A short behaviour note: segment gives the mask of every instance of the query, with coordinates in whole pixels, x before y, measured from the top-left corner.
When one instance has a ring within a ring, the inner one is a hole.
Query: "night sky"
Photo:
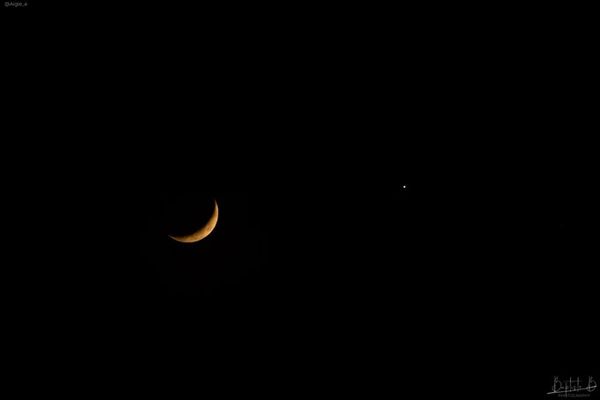
[[[591,323],[597,319],[594,180],[582,177],[587,167],[580,143],[565,138],[529,149],[520,138],[501,150],[506,131],[547,121],[547,128],[573,130],[580,118],[569,117],[566,106],[551,112],[548,104],[532,109],[528,125],[504,109],[521,98],[494,96],[495,108],[483,101],[481,81],[486,74],[477,75],[472,92],[464,82],[473,75],[445,60],[463,56],[452,50],[441,55],[425,44],[435,33],[408,29],[417,37],[395,54],[396,43],[364,42],[358,33],[344,47],[339,39],[327,41],[320,34],[307,46],[301,46],[309,38],[300,29],[287,38],[277,33],[288,23],[278,20],[276,34],[262,25],[255,37],[203,20],[200,34],[194,22],[170,24],[170,36],[156,30],[133,37],[116,35],[98,58],[98,36],[86,43],[76,68],[61,81],[49,67],[31,72],[31,90],[18,89],[23,99],[6,113],[16,117],[10,136],[24,139],[5,148],[19,160],[6,166],[3,183],[6,262],[3,283],[7,308],[20,337],[34,353],[53,352],[52,360],[63,357],[73,345],[77,366],[90,364],[121,379],[137,372],[174,390],[169,378],[189,380],[201,394],[207,381],[244,391],[272,389],[279,397],[298,392],[314,397],[323,383],[338,394],[346,391],[376,397],[377,391],[447,398],[450,389],[481,399],[494,392],[527,398],[546,396],[554,376],[596,376],[591,361],[597,333]],[[199,229],[210,216],[215,199],[221,211],[215,231],[197,244],[181,244],[167,237]],[[454,131],[486,136],[503,132],[493,146],[455,139]],[[45,20],[49,8],[33,1],[29,13]],[[43,47],[39,33],[28,45]],[[142,24],[156,26],[153,19],[139,18]],[[200,37],[201,46],[181,39]],[[98,68],[95,74],[85,72],[88,64]],[[432,133],[443,133],[447,138],[439,142]],[[394,63],[399,55],[412,62]],[[397,37],[382,27],[384,37]]]

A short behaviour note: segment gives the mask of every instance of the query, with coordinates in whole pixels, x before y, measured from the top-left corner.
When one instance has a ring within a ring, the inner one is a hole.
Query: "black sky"
[[[30,73],[5,79],[30,83],[31,89],[18,88],[9,113],[16,117],[12,135],[24,141],[6,148],[20,159],[4,168],[6,248],[17,253],[5,262],[7,304],[20,319],[39,321],[50,343],[54,332],[73,329],[90,333],[82,348],[104,349],[120,360],[127,348],[134,348],[137,360],[205,359],[210,370],[218,370],[216,359],[225,362],[225,378],[241,376],[264,385],[276,379],[289,388],[309,388],[323,382],[352,391],[360,387],[368,393],[381,386],[444,397],[450,388],[470,386],[463,394],[484,397],[491,391],[536,396],[547,392],[555,375],[584,375],[592,372],[595,306],[593,182],[583,178],[586,157],[578,143],[563,136],[550,150],[527,146],[520,137],[502,150],[498,144],[510,141],[503,136],[488,147],[475,140],[457,141],[455,132],[471,131],[479,137],[526,126],[546,126],[542,131],[578,126],[567,106],[538,102],[529,122],[506,108],[523,100],[515,86],[501,95],[496,85],[482,86],[487,77],[457,65],[474,50],[457,51],[431,30],[403,25],[400,33],[386,24],[376,31],[387,38],[410,37],[405,47],[386,40],[363,41],[367,34],[357,34],[345,43],[342,31],[328,30],[330,41],[297,29],[291,36],[279,35],[286,19],[252,37],[218,24],[173,23],[174,8],[161,17],[166,30],[135,30],[129,9],[89,8],[73,21],[75,31],[57,35],[57,43],[69,43],[96,13],[118,14],[115,23],[125,32],[108,36],[100,29],[79,45],[43,58],[44,34],[31,24],[27,52]],[[191,229],[202,220],[212,199],[219,201],[220,219],[214,234],[190,247],[168,239],[169,233]],[[61,60],[65,53],[77,60],[59,74],[45,60]],[[27,12],[51,23],[47,4]],[[247,32],[257,24],[237,13]],[[138,18],[142,27],[156,27],[155,19]],[[447,136],[439,142],[431,132]]]

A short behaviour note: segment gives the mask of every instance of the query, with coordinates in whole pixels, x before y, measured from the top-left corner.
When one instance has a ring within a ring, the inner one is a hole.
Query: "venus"
[[[169,235],[169,237],[179,242],[184,243],[194,243],[199,241],[205,238],[210,235],[215,228],[218,222],[219,210],[216,200],[214,202],[214,210],[210,218],[206,224],[198,230],[188,235],[175,236]]]

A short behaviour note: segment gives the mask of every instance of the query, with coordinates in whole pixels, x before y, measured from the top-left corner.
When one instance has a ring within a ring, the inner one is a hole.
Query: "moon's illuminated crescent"
[[[216,200],[214,200],[215,205],[213,213],[208,222],[201,228],[195,232],[188,235],[176,236],[169,235],[169,237],[179,242],[184,243],[192,243],[197,242],[205,238],[210,235],[215,228],[217,224],[219,212],[218,206]]]

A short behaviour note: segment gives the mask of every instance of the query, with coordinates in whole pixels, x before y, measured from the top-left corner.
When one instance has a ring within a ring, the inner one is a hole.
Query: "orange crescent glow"
[[[195,232],[188,235],[174,236],[170,235],[168,236],[178,242],[185,243],[194,243],[199,241],[205,238],[210,235],[217,225],[219,213],[219,209],[216,200],[214,200],[215,205],[213,213],[208,222],[201,228]]]

